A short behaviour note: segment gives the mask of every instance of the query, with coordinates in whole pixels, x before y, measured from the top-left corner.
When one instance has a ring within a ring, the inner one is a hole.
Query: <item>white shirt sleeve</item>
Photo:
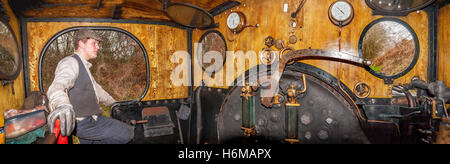
[[[68,95],[68,91],[73,87],[76,80],[79,72],[78,63],[76,59],[70,56],[62,59],[58,64],[55,71],[55,77],[47,92],[47,96],[49,100],[49,107],[50,112],[57,108],[58,106],[63,105],[68,105],[72,106],[69,99]]]
[[[117,101],[107,92],[94,80],[95,87],[97,92],[97,97],[100,103],[104,103],[106,106],[110,106]]]

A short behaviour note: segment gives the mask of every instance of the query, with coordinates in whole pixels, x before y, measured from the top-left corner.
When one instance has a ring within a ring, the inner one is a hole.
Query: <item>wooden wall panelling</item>
[[[355,12],[355,16],[352,22],[341,29],[341,37],[339,38],[339,28],[330,22],[328,16],[328,8],[336,0],[307,1],[302,9],[301,14],[297,16],[297,21],[302,28],[297,27],[294,34],[300,39],[296,44],[292,45],[288,44],[290,14],[296,10],[300,2],[295,0],[246,0],[241,2],[242,4],[216,16],[215,21],[221,25],[217,30],[221,32],[226,38],[232,36],[226,26],[226,19],[231,10],[243,12],[247,17],[248,24],[260,24],[259,28],[248,28],[235,36],[235,41],[231,42],[227,40],[228,51],[254,51],[258,53],[264,47],[264,39],[269,35],[276,39],[283,39],[286,45],[298,49],[323,49],[335,51],[339,51],[339,41],[340,39],[341,51],[358,56],[358,43],[363,30],[371,22],[383,16],[372,16],[372,10],[366,5],[365,0],[347,0],[353,5]],[[422,11],[410,13],[407,17],[396,17],[408,23],[417,34],[420,46],[420,57],[414,69],[404,76],[394,81],[395,84],[399,84],[408,83],[413,76],[418,76],[423,79],[427,79],[428,42],[428,25],[427,14]],[[391,97],[390,89],[393,85],[385,85],[383,80],[372,75],[363,68],[343,63],[341,66],[341,81],[351,89],[353,90],[354,85],[360,81],[368,83],[372,89],[370,96],[376,98],[387,97]],[[325,60],[304,60],[303,62],[320,68],[337,77],[338,73],[339,63],[337,62]],[[194,30],[193,37],[194,43],[199,41],[199,39],[205,31],[199,30]],[[288,12],[283,12],[283,4],[289,4]],[[199,75],[194,75],[198,78]]]
[[[450,19],[448,19],[450,16],[450,5],[445,5],[447,6],[443,7],[439,10],[438,29],[438,42],[439,52],[438,50],[439,56],[439,68],[438,75],[439,75],[438,79],[446,82],[447,86],[450,86],[450,64],[448,63],[450,60],[450,29],[449,31],[450,25]]]
[[[447,5],[439,9],[438,28],[438,52],[439,56],[438,57],[439,61],[438,66],[439,64],[438,75],[439,75],[438,79],[445,82],[448,88],[450,85],[450,63],[449,65],[450,57],[450,21],[449,16],[450,18],[450,5]],[[450,104],[447,104],[447,107],[450,107]]]
[[[11,86],[10,84],[6,86],[0,85],[0,98],[1,96],[0,103],[0,127],[4,127],[4,119],[3,115],[6,110],[11,109],[17,109],[21,107],[24,101],[25,97],[24,79],[23,72],[23,68],[20,73],[16,79],[14,81],[14,94],[13,96]],[[6,10],[6,13],[9,15],[10,19],[9,25],[10,25],[13,31],[16,36],[18,42],[19,48],[20,49],[21,45],[20,30],[20,26],[17,17],[15,16],[8,3],[7,0],[1,0]]]
[[[121,28],[131,33],[141,41],[147,51],[149,60],[150,78],[149,90],[143,99],[143,101],[153,100],[187,98],[188,88],[182,86],[180,87],[172,86],[169,75],[176,65],[174,64],[170,64],[170,57],[175,51],[182,50],[187,51],[187,43],[186,32],[185,30],[163,25],[136,24],[118,23],[91,23],[69,22],[28,22],[27,25],[29,51],[30,79],[30,85],[31,91],[35,91],[39,90],[38,71],[38,66],[39,56],[46,42],[55,34],[65,29],[76,26],[105,26]]]

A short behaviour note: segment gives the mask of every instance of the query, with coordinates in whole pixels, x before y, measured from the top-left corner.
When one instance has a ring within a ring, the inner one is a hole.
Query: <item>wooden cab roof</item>
[[[170,21],[163,10],[163,8],[161,0],[8,0],[11,6],[15,11],[16,13],[28,18],[88,18],[125,19],[159,21]],[[215,8],[228,3],[236,3],[236,1],[228,0],[172,0],[169,2],[180,2],[194,5],[204,9],[209,12],[213,12]]]

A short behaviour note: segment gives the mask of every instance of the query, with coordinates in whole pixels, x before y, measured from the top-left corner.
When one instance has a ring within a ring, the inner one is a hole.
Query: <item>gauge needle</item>
[[[343,14],[345,14],[341,9],[337,7],[338,10]]]

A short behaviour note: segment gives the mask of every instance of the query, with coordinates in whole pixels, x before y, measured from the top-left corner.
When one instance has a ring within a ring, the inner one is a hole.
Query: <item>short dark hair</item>
[[[77,31],[75,37],[75,49],[78,49],[78,44],[80,40],[84,42],[82,43],[87,43],[85,42],[89,39],[94,39],[100,41],[102,41],[101,37],[94,31],[90,29],[81,29]]]
[[[75,40],[74,46],[76,51],[78,49],[79,45],[79,41],[83,41],[81,42],[86,43],[88,39],[89,40],[91,38],[78,39],[77,37]]]

